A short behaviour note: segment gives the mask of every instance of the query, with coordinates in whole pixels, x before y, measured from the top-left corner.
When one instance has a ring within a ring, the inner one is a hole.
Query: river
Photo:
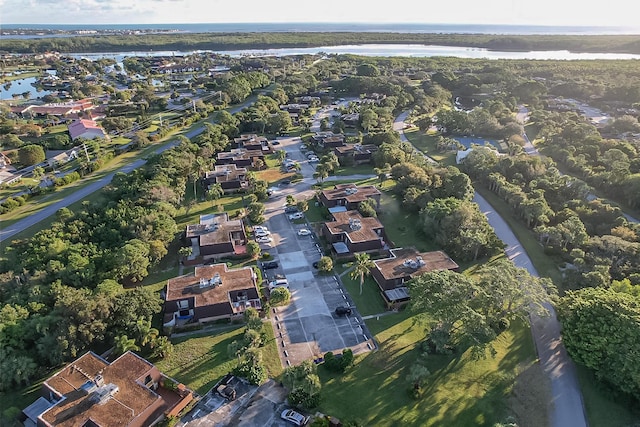
[[[347,45],[300,48],[252,49],[219,51],[154,51],[107,53],[74,53],[69,55],[76,58],[86,58],[92,60],[103,58],[110,58],[119,63],[126,57],[137,56],[183,56],[201,52],[208,52],[228,55],[233,57],[250,56],[274,56],[309,55],[321,53],[332,54],[349,54],[365,56],[398,57],[449,57],[487,59],[495,60],[502,59],[555,60],[640,60],[640,54],[606,53],[580,53],[563,50],[553,51],[531,51],[527,52],[505,51],[494,51],[481,48],[408,44],[364,44],[362,45]]]

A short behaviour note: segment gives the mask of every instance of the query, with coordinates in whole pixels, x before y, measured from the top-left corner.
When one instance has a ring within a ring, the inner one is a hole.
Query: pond
[[[37,81],[37,77],[30,77],[28,78],[18,79],[4,84],[0,86],[0,99],[3,100],[18,98],[23,98],[22,93],[28,92],[31,99],[42,97],[52,92],[50,91],[36,88],[33,84]]]

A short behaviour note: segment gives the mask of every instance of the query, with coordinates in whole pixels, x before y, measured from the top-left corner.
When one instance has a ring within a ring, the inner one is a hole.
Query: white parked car
[[[313,158],[317,158],[317,155],[315,153],[311,153],[307,155],[307,157],[308,159]]]
[[[256,241],[257,242],[262,244],[269,243],[273,240],[270,236],[262,236],[264,237],[259,237],[255,239]]]
[[[263,226],[254,226],[253,228],[254,232],[268,232],[268,231],[267,227]]]
[[[307,229],[301,229],[297,231],[297,234],[300,236],[306,236],[311,235],[311,231]]]
[[[304,214],[302,212],[299,212],[291,214],[287,217],[291,220],[295,220],[304,218]]]
[[[305,416],[293,410],[289,409],[285,409],[281,414],[281,418],[292,423],[297,426],[304,426],[309,420],[309,416]]]
[[[317,157],[311,157],[308,159],[310,163],[313,163],[318,162],[321,160]]]
[[[267,230],[255,230],[254,233],[256,237],[263,237],[271,235],[271,232]]]
[[[277,279],[277,280],[270,282],[268,285],[269,290],[272,290],[278,287],[284,287],[288,289],[289,287],[287,279]]]

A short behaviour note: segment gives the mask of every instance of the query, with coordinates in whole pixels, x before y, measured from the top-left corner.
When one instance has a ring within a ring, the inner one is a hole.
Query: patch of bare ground
[[[509,406],[517,423],[518,427],[549,427],[549,413],[551,397],[551,386],[549,378],[545,375],[539,362],[536,361],[521,369],[515,380],[512,390],[511,395],[508,400]]]

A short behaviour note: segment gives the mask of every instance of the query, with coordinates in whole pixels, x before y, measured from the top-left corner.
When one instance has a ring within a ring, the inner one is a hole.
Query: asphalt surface
[[[549,419],[552,427],[587,427],[587,423],[582,396],[574,365],[562,343],[560,333],[561,328],[552,304],[546,303],[545,307],[549,310],[549,316],[545,317],[531,316],[530,320],[532,333],[536,346],[539,359],[544,371],[550,378],[552,399],[549,403]],[[502,217],[498,215],[489,203],[476,192],[473,199],[479,206],[481,211],[487,216],[489,223],[494,229],[497,235],[507,246],[505,251],[508,257],[516,266],[525,268],[534,276],[539,276],[528,255],[512,231]],[[399,115],[394,122],[394,130],[404,129],[404,125],[399,124],[410,113],[406,111]],[[527,112],[525,108],[519,111],[520,119],[524,122]],[[405,138],[401,131],[401,138]]]
[[[106,176],[80,188],[76,191],[57,202],[45,207],[23,219],[8,226],[0,225],[0,243],[4,242],[20,232],[55,214],[60,209],[68,206],[84,198],[108,185],[116,173],[128,173],[135,169],[140,167],[147,162],[143,159],[138,159],[122,167],[116,171]],[[178,144],[178,140],[174,140],[158,148],[154,153],[160,153],[169,149]],[[184,135],[188,138],[192,138],[203,132],[205,126],[192,130]],[[253,100],[230,109],[230,113],[235,113],[252,104]]]
[[[552,427],[584,427],[588,426],[584,410],[584,406],[574,364],[568,355],[560,337],[561,326],[556,316],[555,310],[551,304],[545,302],[544,306],[549,310],[549,316],[545,317],[531,316],[530,322],[533,336],[541,365],[551,381],[551,391],[552,399],[549,403],[549,416]],[[530,274],[537,277],[538,274],[529,257],[503,218],[496,213],[488,202],[475,192],[474,200],[480,207],[498,236],[507,246],[506,251],[507,255],[516,266],[526,268]]]

